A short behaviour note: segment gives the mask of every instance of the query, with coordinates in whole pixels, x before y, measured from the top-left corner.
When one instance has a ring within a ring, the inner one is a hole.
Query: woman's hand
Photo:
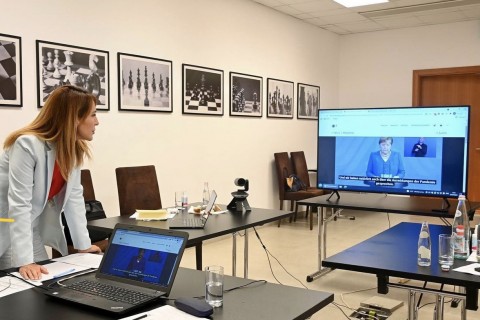
[[[25,279],[30,280],[37,280],[41,279],[41,274],[47,274],[49,273],[47,269],[43,266],[33,263],[31,264],[25,265],[20,267],[19,270],[20,275]]]
[[[83,253],[100,253],[102,252],[100,248],[99,247],[95,245],[91,245],[91,247],[87,249],[83,250],[78,250],[78,252]]]

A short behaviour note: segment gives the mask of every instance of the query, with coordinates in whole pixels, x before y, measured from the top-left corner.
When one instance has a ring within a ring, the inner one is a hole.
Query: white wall
[[[480,20],[475,21],[375,32],[350,35],[341,37],[340,46],[340,64],[339,107],[375,107],[408,106],[412,104],[412,86],[413,70],[422,69],[454,67],[480,65]]]
[[[238,177],[249,178],[251,187],[249,202],[254,207],[278,208],[278,197],[273,161],[273,152],[305,150],[310,166],[316,166],[316,121],[301,120],[267,119],[265,109],[263,118],[230,117],[227,108],[223,117],[181,115],[181,64],[186,63],[224,70],[224,106],[229,104],[229,71],[264,76],[264,93],[267,77],[295,81],[295,95],[297,82],[319,85],[321,89],[321,107],[337,107],[338,83],[339,37],[333,34],[271,10],[248,0],[147,0],[131,1],[119,0],[49,1],[19,0],[2,3],[2,17],[0,21],[0,33],[22,36],[23,54],[23,108],[0,108],[0,142],[4,140],[8,133],[31,121],[37,113],[35,39],[110,51],[110,112],[99,112],[100,123],[92,143],[94,160],[86,166],[91,169],[97,198],[103,202],[108,215],[118,215],[118,202],[114,169],[118,167],[152,164],[156,166],[164,206],[173,205],[174,191],[186,189],[192,202],[200,200],[204,180],[218,191],[220,203],[229,203],[231,191],[236,190],[232,180]],[[173,61],[173,113],[142,113],[118,111],[116,57],[117,51]]]

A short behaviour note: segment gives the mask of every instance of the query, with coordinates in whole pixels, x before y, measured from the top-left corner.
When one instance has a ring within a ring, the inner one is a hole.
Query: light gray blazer
[[[19,137],[15,143],[0,156],[0,217],[9,217],[16,220],[12,223],[0,223],[0,257],[11,245],[13,256],[13,266],[21,266],[34,262],[32,239],[33,232],[38,232],[44,244],[53,247],[63,255],[67,254],[67,246],[61,221],[61,212],[64,211],[71,235],[74,247],[78,249],[88,249],[91,245],[86,225],[86,217],[82,186],[80,182],[80,168],[74,169],[62,191],[54,197],[54,203],[47,202],[52,179],[56,154],[54,146],[32,135],[24,135]]]

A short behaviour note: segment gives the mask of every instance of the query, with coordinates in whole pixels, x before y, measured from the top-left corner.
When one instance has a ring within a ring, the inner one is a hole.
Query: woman
[[[36,118],[28,125],[10,134],[4,142],[4,152],[0,157],[0,217],[14,218],[14,223],[0,223],[0,269],[18,267],[22,278],[36,280],[48,272],[45,268],[34,263],[48,258],[44,245],[51,246],[63,254],[67,254],[67,246],[61,223],[60,214],[64,211],[74,245],[81,252],[101,252],[100,248],[91,244],[86,226],[86,217],[82,186],[80,182],[80,168],[85,157],[90,158],[90,151],[86,141],[92,141],[95,128],[99,123],[96,116],[96,98],[83,89],[69,85],[58,88],[52,92]]]
[[[379,143],[380,151],[372,152],[369,159],[366,173],[367,177],[395,178],[403,178],[405,175],[405,171],[402,157],[401,157],[400,153],[391,150],[393,142],[393,138],[389,137],[383,137],[379,139]]]

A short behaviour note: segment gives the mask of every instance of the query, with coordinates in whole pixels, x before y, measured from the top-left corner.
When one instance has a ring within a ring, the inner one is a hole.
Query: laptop
[[[169,296],[188,238],[188,233],[179,231],[132,225],[117,224],[110,239],[108,248],[103,256],[99,267],[96,272],[76,277],[69,276],[57,282],[57,286],[46,291],[45,294],[52,297],[111,312],[121,314],[156,300],[163,296]]]
[[[187,213],[179,213],[173,218],[169,220],[169,229],[203,229],[214,206],[217,196],[215,190],[212,190],[209,201],[204,211],[204,214],[200,215],[191,214]]]

